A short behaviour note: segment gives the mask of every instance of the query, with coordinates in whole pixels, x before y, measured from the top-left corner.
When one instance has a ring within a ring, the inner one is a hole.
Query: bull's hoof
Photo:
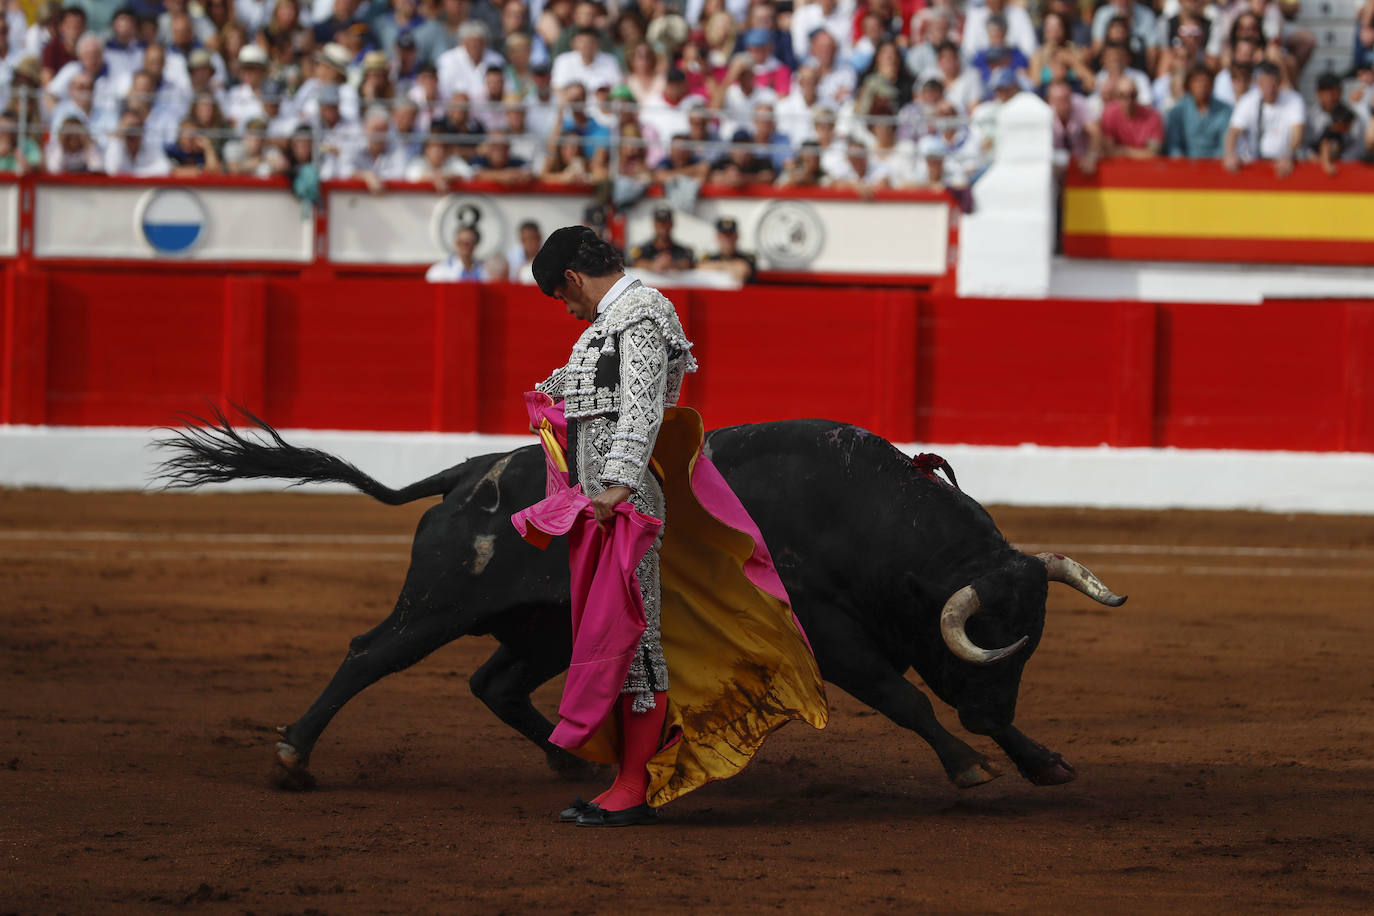
[[[1077,777],[1076,769],[1056,753],[1034,772],[1027,772],[1023,774],[1032,784],[1039,786],[1049,786],[1062,785],[1074,781]]]
[[[955,774],[951,778],[953,782],[958,788],[967,789],[989,782],[1001,776],[1002,772],[989,761],[982,761],[973,764]]]
[[[278,742],[276,749],[276,760],[278,768],[273,784],[278,788],[290,791],[308,791],[317,788],[317,781],[309,771],[307,758],[301,755],[298,750],[287,742]]]

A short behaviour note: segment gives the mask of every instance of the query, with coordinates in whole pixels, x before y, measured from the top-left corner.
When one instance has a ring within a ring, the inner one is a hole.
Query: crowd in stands
[[[1311,105],[1294,88],[1314,49],[1313,34],[1294,25],[1298,0],[1157,0],[1155,5],[1125,0],[810,0],[163,0],[47,2],[35,8],[10,0],[0,31],[0,169],[149,176],[212,173],[289,177],[304,197],[322,180],[356,177],[377,189],[394,180],[430,182],[442,190],[455,180],[605,184],[627,194],[656,182],[689,189],[703,184],[890,188],[967,185],[992,161],[999,108],[1020,92],[1040,93],[1053,109],[1056,150],[1090,170],[1104,157],[1219,157],[1231,168],[1270,158],[1281,175],[1298,159],[1313,157],[1329,169],[1369,155],[1374,94],[1374,0],[1360,9],[1349,85],[1338,75],[1323,76]]]

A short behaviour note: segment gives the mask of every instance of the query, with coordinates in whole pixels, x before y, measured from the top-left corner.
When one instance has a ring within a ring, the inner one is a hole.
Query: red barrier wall
[[[1374,302],[1274,302],[1256,307],[1129,302],[1018,302],[945,298],[903,290],[766,287],[735,292],[671,291],[705,370],[688,380],[683,401],[702,410],[711,426],[785,417],[824,416],[856,422],[896,441],[1374,451]],[[519,394],[561,364],[580,325],[533,287],[429,284],[410,277],[226,275],[195,268],[76,267],[26,273],[5,265],[0,333],[0,423],[152,426],[173,422],[177,411],[237,400],[282,427],[523,433],[526,426]]]

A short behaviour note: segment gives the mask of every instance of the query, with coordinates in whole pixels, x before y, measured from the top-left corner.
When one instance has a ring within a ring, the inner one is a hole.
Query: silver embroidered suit
[[[569,436],[569,465],[573,483],[581,483],[586,494],[593,497],[614,484],[632,488],[631,502],[637,510],[667,522],[663,492],[650,467],[650,459],[665,407],[676,403],[685,373],[696,370],[689,343],[670,300],[635,280],[611,302],[602,302],[596,317],[577,340],[568,363],[535,388],[563,401]],[[662,528],[658,539],[636,568],[647,624],[621,693],[635,694],[633,709],[642,712],[654,706],[653,692],[668,690],[668,673],[660,642],[661,599],[659,567]]]

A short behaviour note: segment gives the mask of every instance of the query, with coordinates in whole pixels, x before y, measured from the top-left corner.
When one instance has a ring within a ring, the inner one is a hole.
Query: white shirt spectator
[[[355,152],[351,166],[351,174],[370,172],[385,181],[398,181],[405,180],[409,163],[409,157],[404,149],[397,145],[390,145],[388,149],[378,156],[372,156],[364,146]]]
[[[821,76],[817,88],[818,101],[827,107],[835,108],[852,97],[857,85],[857,76],[854,70],[848,66],[837,62],[831,71]]]
[[[105,152],[104,159],[104,170],[106,174],[114,176],[159,177],[170,175],[172,166],[161,146],[153,142],[145,135],[136,155],[131,157],[123,139],[119,137],[112,138]]]
[[[60,102],[56,107],[49,123],[53,130],[53,136],[56,137],[56,130],[66,118],[74,117],[86,124],[88,130],[97,147],[102,150],[111,133],[118,124],[118,110],[110,99],[103,100],[97,97],[89,114],[70,99]]]
[[[144,55],[144,48],[136,42],[132,42],[126,47],[119,46],[111,39],[104,44],[103,57],[111,79],[117,85],[121,85],[131,78],[133,73],[141,69]]]
[[[967,114],[983,101],[986,95],[986,89],[979,71],[972,67],[964,67],[957,78],[945,86],[945,96],[960,112]]]
[[[1236,100],[1234,84],[1230,70],[1223,67],[1217,74],[1214,80],[1213,97],[1234,107]]]
[[[893,148],[884,152],[870,147],[870,166],[880,164],[886,169],[890,185],[895,188],[911,187],[920,183],[920,171],[919,167],[923,162],[917,158],[915,144],[909,140],[899,140]]]
[[[324,84],[316,78],[303,82],[291,100],[294,110],[289,113],[300,121],[314,121],[318,116],[318,106],[317,97],[320,89]],[[357,88],[347,83],[338,85],[339,95],[339,106],[342,119],[349,122],[356,122],[360,116],[360,103]],[[287,106],[284,102],[281,109],[286,112]]]
[[[836,162],[832,162],[832,167],[822,166],[826,174],[822,184],[831,185],[842,182],[857,182],[866,187],[873,187],[891,178],[889,164],[870,157],[865,174],[861,178],[846,154]]]
[[[676,106],[669,102],[659,91],[645,99],[638,112],[638,119],[648,145],[648,162],[657,162],[664,154],[672,137],[689,132],[688,112],[702,103],[700,97],[686,96]]]
[[[812,1],[794,10],[791,23],[792,46],[795,51],[810,47],[810,37],[816,29],[823,28],[834,37],[837,45],[837,58],[846,59],[852,51],[852,29],[854,9],[854,0],[839,0],[829,14],[825,13],[820,2]]]
[[[1029,59],[1038,46],[1038,41],[1033,23],[1024,7],[1007,5],[1001,14],[1007,23],[1006,44],[1019,48]],[[969,9],[966,17],[962,35],[961,52],[966,61],[971,61],[978,52],[988,48],[987,22],[992,14],[985,6]]]
[[[554,89],[560,91],[569,85],[576,83],[582,84],[590,93],[603,86],[615,86],[621,82],[622,75],[619,63],[613,55],[603,52],[596,53],[591,63],[586,63],[577,51],[571,50],[558,55],[553,62],[551,73],[551,84]]]
[[[1306,121],[1305,105],[1302,96],[1293,90],[1280,89],[1275,105],[1264,102],[1258,88],[1253,88],[1235,104],[1229,127],[1241,129],[1241,133],[1237,140],[1237,155],[1244,161],[1251,161],[1258,158],[1277,159],[1288,155],[1294,126],[1303,127]],[[1301,140],[1296,154],[1301,155]]]
[[[71,81],[78,73],[84,72],[83,66],[79,61],[73,60],[64,65],[50,80],[45,89],[47,93],[60,100],[67,98]],[[94,81],[94,90],[97,96],[106,95],[113,97],[113,104],[118,105],[117,83],[107,65]]]
[[[434,176],[434,170],[426,159],[421,154],[412,158],[407,165],[404,174],[404,180],[411,182],[421,182],[431,180]],[[475,173],[470,164],[460,156],[454,155],[445,160],[440,170],[440,175],[447,178],[452,177],[463,179],[471,179]]]
[[[488,47],[484,52],[480,62],[474,62],[464,47],[460,44],[438,56],[436,66],[440,98],[445,101],[456,92],[465,93],[473,101],[486,100],[486,90],[484,76],[485,71],[492,67],[504,67],[503,57]]]
[[[457,255],[453,254],[444,260],[433,264],[427,271],[425,277],[426,282],[434,283],[453,282],[481,282],[488,279],[485,267],[481,260],[475,260],[472,268],[465,273],[463,266]]]
[[[729,137],[735,130],[752,126],[753,107],[759,104],[776,105],[778,95],[771,89],[756,85],[753,91],[747,95],[736,82],[728,87],[724,97],[723,108],[724,115],[721,120],[720,133],[722,137]]]
[[[242,83],[228,90],[225,96],[222,112],[240,132],[246,122],[254,118],[265,118],[266,114],[263,105],[251,86],[246,83]]]
[[[364,143],[361,131],[355,124],[341,120],[332,128],[321,128],[320,139],[320,180],[345,179],[353,176],[353,167],[359,148]]]
[[[778,131],[788,137],[794,146],[815,138],[814,119],[813,108],[806,103],[798,84],[794,83],[792,90],[776,104],[776,125]]]

